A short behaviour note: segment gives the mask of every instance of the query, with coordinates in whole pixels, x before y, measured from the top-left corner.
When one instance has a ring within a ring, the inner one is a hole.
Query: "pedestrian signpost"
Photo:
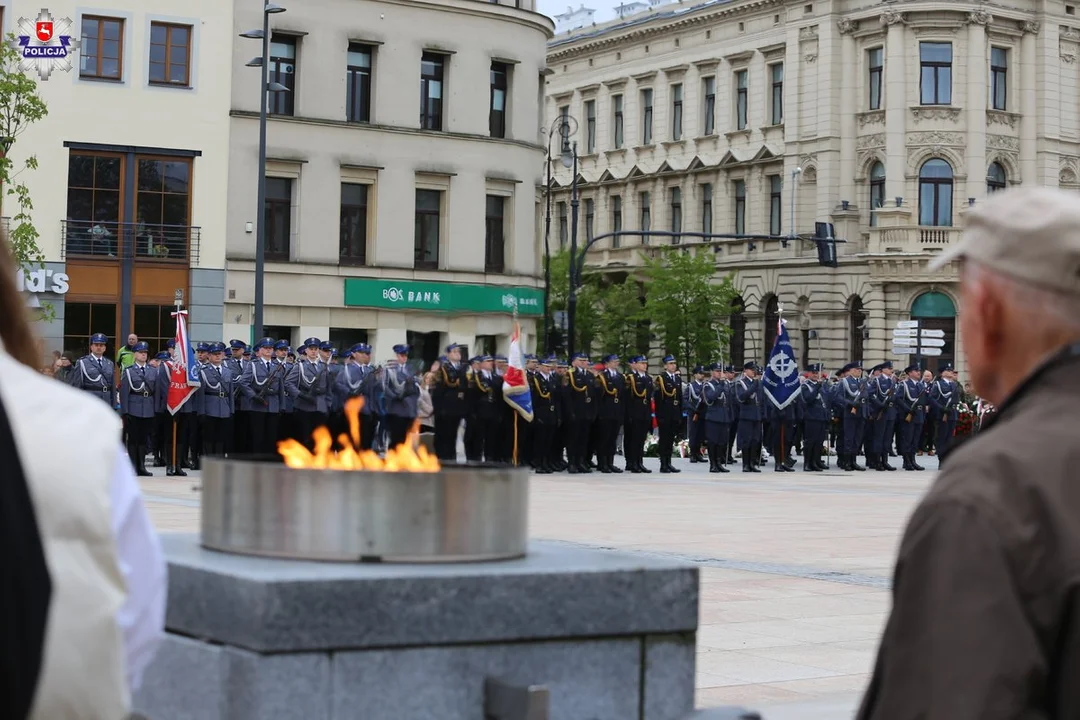
[[[919,320],[907,320],[898,322],[893,331],[892,346],[892,353],[896,355],[915,355],[917,365],[921,356],[932,357],[941,356],[945,345],[945,334],[943,330],[920,328]]]

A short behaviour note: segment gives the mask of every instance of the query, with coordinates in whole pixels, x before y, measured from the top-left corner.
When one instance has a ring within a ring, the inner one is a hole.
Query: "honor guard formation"
[[[416,420],[434,433],[434,451],[442,461],[457,461],[461,440],[466,461],[515,462],[529,465],[538,473],[650,473],[644,462],[646,454],[658,456],[660,473],[679,473],[671,457],[684,453],[691,463],[708,463],[711,473],[726,473],[739,458],[744,472],[755,473],[771,458],[774,472],[794,472],[800,455],[804,472],[826,471],[834,453],[837,468],[846,471],[895,471],[889,457],[901,457],[903,470],[920,471],[917,455],[945,451],[957,430],[959,414],[978,402],[958,386],[951,364],[943,367],[936,378],[916,364],[905,367],[898,378],[890,361],[866,369],[851,362],[832,375],[814,364],[800,375],[797,397],[781,410],[766,398],[759,367],[751,361],[738,369],[718,362],[693,368],[692,379],[684,382],[674,355],[663,356],[661,371],[650,375],[646,355],[631,356],[625,368],[619,355],[607,355],[594,365],[583,352],[564,360],[525,354],[525,374],[533,405],[533,421],[515,423],[515,411],[502,397],[507,358],[495,354],[462,359],[464,347],[453,343],[427,373],[417,373],[407,345],[394,345],[392,360],[373,366],[371,346],[360,342],[339,355],[331,343],[312,337],[293,351],[287,341],[264,337],[249,347],[243,340],[196,344],[194,371],[200,383],[191,398],[173,414],[167,409],[171,373],[181,357],[171,340],[167,350],[150,359],[148,345],[132,336],[113,361],[106,357],[107,335],[93,334],[89,352],[60,376],[75,387],[115,406],[123,416],[126,447],[139,476],[149,476],[147,457],[170,476],[184,476],[206,455],[240,454],[273,457],[278,440],[292,438],[311,447],[313,430],[326,425],[334,438],[348,429],[343,409],[347,399],[362,396],[361,435],[362,448],[382,451],[403,442]],[[979,420],[990,408],[980,402]]]

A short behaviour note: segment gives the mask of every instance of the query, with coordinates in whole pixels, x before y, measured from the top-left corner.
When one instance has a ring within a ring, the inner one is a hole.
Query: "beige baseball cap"
[[[941,269],[953,260],[968,258],[1002,274],[1046,288],[1068,293],[1080,294],[1080,193],[1048,187],[1010,189],[994,193],[967,214],[965,227],[960,241],[929,263],[930,271]]]

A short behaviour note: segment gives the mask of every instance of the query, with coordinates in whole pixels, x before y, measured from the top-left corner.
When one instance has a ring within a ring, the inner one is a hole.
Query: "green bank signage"
[[[515,308],[520,316],[541,316],[543,311],[543,290],[533,288],[489,286],[439,282],[346,278],[344,288],[344,304],[348,306],[436,312],[493,313],[512,314]]]

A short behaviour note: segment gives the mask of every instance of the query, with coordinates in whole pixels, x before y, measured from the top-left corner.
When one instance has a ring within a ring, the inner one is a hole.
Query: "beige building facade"
[[[91,332],[110,336],[110,353],[133,331],[149,341],[155,353],[176,331],[172,313],[178,292],[190,313],[191,337],[198,340],[217,339],[221,335],[224,294],[226,196],[228,168],[230,77],[220,71],[231,59],[231,2],[215,0],[111,0],[95,3],[0,0],[0,22],[4,35],[31,36],[44,6],[52,16],[56,38],[68,37],[68,64],[53,65],[46,80],[29,68],[49,111],[46,117],[17,134],[10,155],[17,169],[35,155],[39,168],[20,172],[17,178],[28,186],[45,267],[27,269],[20,278],[33,304],[50,306],[53,319],[38,324],[47,351],[85,352]],[[9,228],[19,210],[14,198],[5,195],[3,213]]]
[[[263,216],[257,218],[259,70],[244,65],[261,51],[259,41],[237,41],[229,67],[232,75],[231,143],[228,188],[226,336],[246,339],[253,333],[254,265],[257,222],[266,222],[265,323],[267,334],[297,343],[310,336],[332,340],[338,348],[368,341],[379,360],[389,357],[395,344],[409,342],[415,356],[433,361],[450,341],[480,349],[505,350],[515,308],[526,335],[534,338],[543,306],[537,238],[537,187],[544,168],[539,133],[546,44],[554,29],[550,20],[535,12],[532,0],[406,0],[282,2],[287,12],[271,15],[270,79],[290,89],[270,94],[267,154],[267,203]],[[238,32],[262,25],[258,4],[237,4],[233,24]]]
[[[851,360],[908,364],[910,354],[894,352],[894,327],[912,318],[946,342],[921,360],[933,369],[948,361],[963,369],[955,268],[931,274],[926,262],[958,239],[964,211],[1000,188],[1020,184],[1077,186],[1080,160],[1080,29],[1074,3],[1019,1],[1008,7],[972,2],[902,2],[739,0],[672,7],[560,37],[549,46],[545,111],[550,123],[562,112],[574,117],[579,156],[580,235],[645,229],[768,237],[681,239],[692,251],[715,255],[718,278],[734,270],[744,310],[733,318],[732,359],[765,361],[781,309],[801,363],[823,362],[832,370]],[[615,273],[631,272],[648,246],[673,240],[627,236],[597,241],[590,264]],[[565,242],[570,220],[570,174],[557,163],[551,243]],[[817,222],[833,223],[838,244],[837,268],[819,265],[817,243],[811,240]]]

